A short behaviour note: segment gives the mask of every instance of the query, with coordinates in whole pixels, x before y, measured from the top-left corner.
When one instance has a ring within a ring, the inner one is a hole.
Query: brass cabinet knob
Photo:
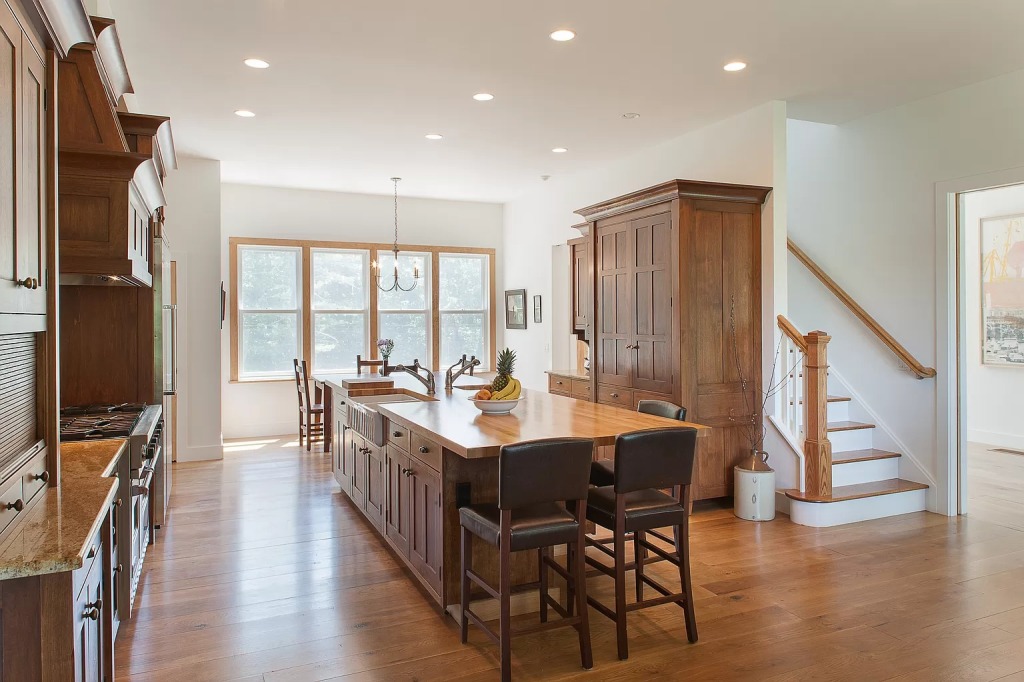
[[[34,289],[38,288],[38,281],[30,277],[27,277],[22,280],[15,280],[16,285],[29,289]]]
[[[31,476],[31,480],[36,481],[41,481],[45,483],[49,481],[49,472],[44,470],[42,473],[33,475]]]
[[[17,499],[15,502],[6,504],[6,510],[14,510],[20,513],[24,508],[24,503],[22,499]]]
[[[102,607],[102,601],[98,599],[95,603],[87,605],[87,606],[83,613],[83,618],[89,619],[94,621],[99,620],[100,614],[100,610]]]
[[[392,436],[397,438],[402,436],[403,435],[401,431],[394,431]]]
[[[427,454],[430,450],[425,446],[420,446],[419,451],[419,452],[423,454]]]
[[[610,396],[611,398],[615,398],[615,399],[619,398],[619,394],[617,393],[611,393]]]

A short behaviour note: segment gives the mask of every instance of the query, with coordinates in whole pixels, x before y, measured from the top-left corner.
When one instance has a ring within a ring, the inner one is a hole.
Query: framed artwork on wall
[[[505,290],[506,329],[527,329],[527,322],[525,308],[526,293],[525,289]]]
[[[981,241],[983,364],[993,366],[1009,366],[1024,367],[1024,214],[980,219]]]
[[[533,298],[533,310],[534,322],[538,324],[542,322],[542,299],[541,295],[535,295]]]

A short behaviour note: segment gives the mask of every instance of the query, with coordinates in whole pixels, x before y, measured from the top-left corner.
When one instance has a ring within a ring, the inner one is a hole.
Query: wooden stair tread
[[[830,395],[826,397],[828,403],[844,402],[849,402],[853,399],[851,397],[843,396]],[[790,405],[792,405],[794,401],[790,400]],[[803,404],[802,399],[798,404]]]
[[[786,490],[786,496],[793,500],[814,503],[830,503],[906,492],[927,489],[928,485],[901,479],[890,479],[846,486],[834,487],[831,497],[822,497],[796,490]]]
[[[852,430],[871,429],[875,428],[874,424],[865,423],[850,421],[837,421],[827,423],[827,432],[835,432]]]
[[[900,453],[891,452],[877,449],[862,449],[839,452],[832,452],[832,458],[833,464],[844,464],[901,457]]]

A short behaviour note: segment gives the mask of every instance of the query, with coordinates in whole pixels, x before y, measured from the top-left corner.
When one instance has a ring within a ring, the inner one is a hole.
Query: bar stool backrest
[[[637,406],[637,412],[683,421],[686,419],[687,409],[670,402],[661,400],[639,400]]]
[[[675,427],[631,432],[619,435],[616,440],[614,492],[620,494],[647,489],[658,489],[690,485],[693,472],[697,431],[690,427]]]
[[[554,438],[530,441],[502,446],[499,457],[498,507],[507,510],[543,503],[585,500],[588,496],[590,469],[593,452],[593,440],[581,438]]]

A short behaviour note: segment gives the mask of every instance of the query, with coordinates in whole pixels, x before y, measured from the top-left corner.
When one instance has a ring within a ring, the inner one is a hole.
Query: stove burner
[[[128,437],[146,406],[138,404],[127,403],[119,405],[104,405],[76,406],[64,408],[60,411],[60,437],[62,441],[75,441],[106,438]]]

